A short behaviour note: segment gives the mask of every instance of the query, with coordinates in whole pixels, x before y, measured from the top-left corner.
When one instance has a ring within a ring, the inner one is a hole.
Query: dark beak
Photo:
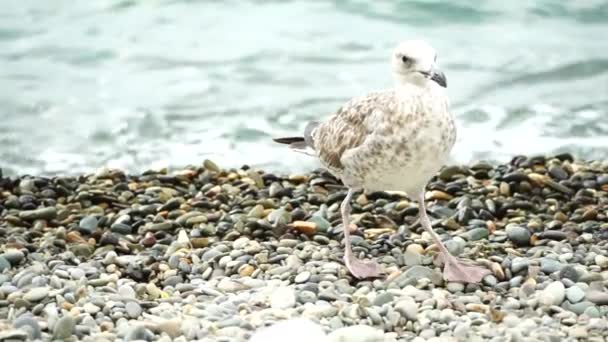
[[[432,80],[442,87],[447,88],[447,80],[443,72],[439,69],[434,68],[427,72],[420,72],[428,78]]]

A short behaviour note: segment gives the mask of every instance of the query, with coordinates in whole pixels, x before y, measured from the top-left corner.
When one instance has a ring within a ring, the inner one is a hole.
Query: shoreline
[[[603,341],[608,332],[608,161],[575,161],[568,153],[549,158],[517,156],[505,164],[446,165],[427,186],[428,211],[436,230],[453,253],[483,264],[494,272],[479,284],[445,283],[433,259],[436,251],[416,220],[417,204],[398,192],[357,193],[353,200],[353,222],[359,227],[353,238],[354,252],[366,258],[374,258],[386,268],[386,278],[358,281],[348,274],[342,262],[342,237],[338,206],[347,191],[326,171],[315,170],[304,174],[278,175],[250,169],[221,169],[211,161],[168,174],[158,170],[129,175],[118,170],[102,169],[93,174],[70,177],[0,177],[0,339],[29,340],[33,337],[81,340],[244,341],[261,328],[291,318],[308,317],[333,342],[344,336],[350,341],[383,340],[496,340],[502,337],[533,341],[548,335],[565,340]],[[288,336],[311,333],[310,328],[295,324]]]

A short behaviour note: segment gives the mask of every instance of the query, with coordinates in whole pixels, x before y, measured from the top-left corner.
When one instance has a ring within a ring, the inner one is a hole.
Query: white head
[[[412,84],[420,86],[428,86],[432,81],[442,87],[447,87],[447,82],[445,76],[436,64],[437,54],[433,47],[426,42],[421,40],[409,40],[401,43],[396,47],[392,55],[391,60],[393,74],[398,84]]]

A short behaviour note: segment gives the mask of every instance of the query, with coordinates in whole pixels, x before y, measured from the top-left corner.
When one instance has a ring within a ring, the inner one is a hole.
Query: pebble
[[[21,211],[18,217],[25,221],[44,220],[51,220],[57,217],[57,211],[55,207],[46,207],[40,209]]]
[[[16,339],[104,341],[246,341],[281,326],[284,334],[265,335],[256,341],[330,341],[441,341],[556,340],[604,338],[608,332],[605,322],[608,289],[606,285],[608,228],[604,204],[608,202],[608,161],[580,162],[565,155],[540,157],[517,156],[509,164],[497,166],[487,163],[454,167],[431,181],[425,195],[433,199],[428,208],[449,251],[465,259],[478,260],[493,271],[478,284],[445,282],[431,255],[435,253],[427,233],[416,223],[418,205],[401,192],[358,193],[353,201],[354,247],[356,255],[381,262],[388,279],[354,279],[344,267],[340,203],[346,193],[342,184],[324,170],[283,177],[245,166],[238,169],[222,169],[207,162],[176,171],[164,169],[132,175],[106,168],[94,174],[69,177],[0,179],[0,223],[0,264],[0,334]]]
[[[37,302],[42,300],[46,298],[49,294],[49,288],[45,287],[37,287],[31,289],[24,294],[23,299],[27,300],[29,302]]]
[[[541,291],[539,297],[539,301],[543,304],[548,306],[551,305],[560,305],[564,300],[566,295],[566,291],[565,287],[563,283],[559,281],[554,281],[549,284],[546,288]]]
[[[70,314],[66,314],[57,321],[53,329],[53,338],[60,340],[66,340],[70,338],[74,331],[76,325],[74,320]]]
[[[355,325],[347,327],[341,328],[331,332],[327,337],[326,341],[329,342],[376,342],[383,341],[384,335],[382,331],[374,327],[366,325]]]
[[[509,240],[513,242],[517,246],[524,246],[528,245],[530,241],[531,235],[528,229],[517,225],[507,225],[506,230],[507,236]]]
[[[123,285],[118,288],[118,294],[121,296],[128,298],[132,298],[132,299],[136,298],[136,293],[134,289],[131,286],[127,285]]]
[[[398,301],[395,305],[395,310],[401,314],[402,316],[411,321],[416,321],[418,317],[418,303],[410,298],[411,299],[406,299]]]
[[[96,217],[94,216],[86,216],[80,221],[79,225],[79,229],[82,233],[87,234],[92,234],[97,229],[98,225],[98,221]]]
[[[297,283],[303,283],[307,282],[310,278],[311,276],[311,272],[307,271],[305,271],[300,273],[295,277],[294,282]]]
[[[541,271],[547,274],[550,274],[558,271],[562,269],[564,266],[562,263],[554,259],[548,258],[542,258],[541,261]]]
[[[284,310],[295,306],[296,302],[296,298],[295,293],[292,288],[288,287],[279,287],[273,291],[270,297],[270,306],[274,309],[280,309]]]
[[[603,269],[608,269],[608,257],[607,257],[603,255],[596,255],[594,259],[596,265]]]
[[[585,297],[585,292],[579,287],[575,285],[570,287],[566,290],[566,296],[568,300],[572,303],[577,303],[584,299]]]
[[[42,338],[42,334],[40,325],[37,320],[32,317],[28,315],[22,315],[16,319],[13,323],[13,325],[15,328],[25,332],[28,338],[33,340]]]
[[[142,313],[142,308],[139,303],[132,301],[126,303],[125,307],[127,314],[129,317],[134,319],[139,317]]]
[[[4,272],[6,270],[10,270],[11,266],[11,263],[2,255],[0,255],[0,273]]]
[[[25,258],[25,254],[21,251],[16,249],[9,249],[2,254],[0,256],[1,257],[8,261],[11,265],[15,266],[20,264],[24,259]]]

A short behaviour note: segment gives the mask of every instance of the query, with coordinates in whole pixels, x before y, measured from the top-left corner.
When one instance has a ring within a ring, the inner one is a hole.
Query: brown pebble
[[[67,233],[66,240],[69,243],[79,243],[86,244],[87,242],[78,232],[74,231],[71,231]]]
[[[251,265],[246,264],[248,265],[243,265],[239,270],[239,275],[243,277],[251,276],[251,275],[255,270],[255,268]]]
[[[208,246],[209,244],[209,239],[207,238],[191,238],[190,241],[194,249],[195,248],[203,248]]]
[[[425,199],[429,200],[450,200],[454,197],[453,196],[445,192],[438,190],[433,190],[431,191],[426,193]]]
[[[314,222],[302,221],[294,221],[293,223],[293,227],[300,232],[307,235],[311,235],[315,234],[317,230],[317,226]]]

